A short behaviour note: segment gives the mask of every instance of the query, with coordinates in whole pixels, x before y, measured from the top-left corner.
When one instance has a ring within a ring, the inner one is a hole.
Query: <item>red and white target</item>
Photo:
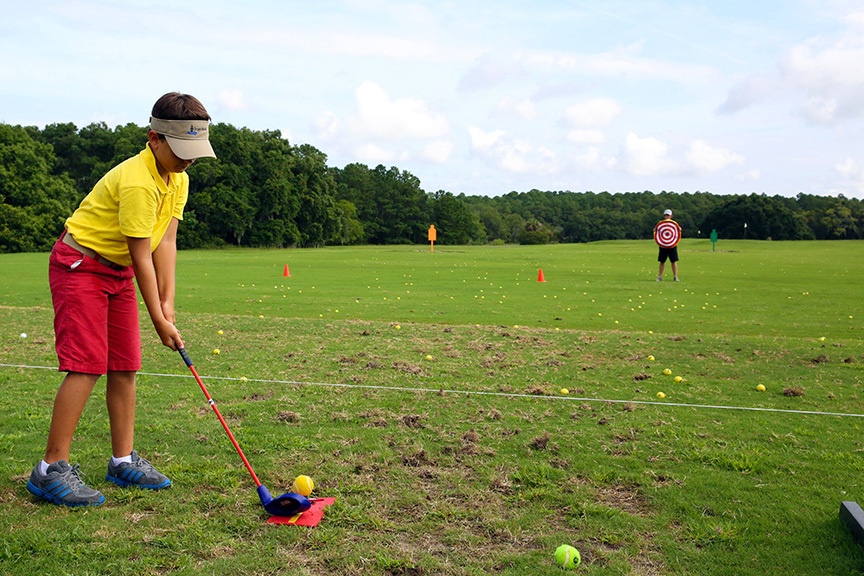
[[[681,235],[680,227],[674,221],[664,221],[657,224],[654,234],[655,242],[662,248],[672,248],[676,246],[680,239]]]

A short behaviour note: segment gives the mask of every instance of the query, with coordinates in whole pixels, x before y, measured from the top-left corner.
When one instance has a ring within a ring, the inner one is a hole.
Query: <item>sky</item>
[[[277,130],[294,145],[309,144],[326,154],[329,167],[353,164],[394,166],[418,177],[425,192],[496,196],[514,191],[709,192],[716,194],[819,195],[864,199],[864,1],[836,0],[631,0],[463,0],[459,1],[333,0],[302,2],[275,0],[117,0],[0,0],[0,123],[41,127],[70,121],[80,128],[94,122],[147,125],[153,102],[169,90],[193,94],[202,101],[215,122],[257,130]]]

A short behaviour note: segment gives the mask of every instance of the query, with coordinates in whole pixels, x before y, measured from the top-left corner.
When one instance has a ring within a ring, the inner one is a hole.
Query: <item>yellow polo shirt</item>
[[[101,178],[66,223],[66,227],[78,243],[97,252],[101,256],[117,264],[129,266],[132,262],[127,244],[127,237],[151,239],[151,253],[159,246],[173,216],[182,221],[183,211],[188,198],[189,179],[186,173],[170,173],[167,186],[158,172],[155,158],[148,145],[142,152],[116,166]]]

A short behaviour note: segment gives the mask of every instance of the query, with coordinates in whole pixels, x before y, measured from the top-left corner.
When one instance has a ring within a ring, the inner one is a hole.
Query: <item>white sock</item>
[[[112,464],[116,466],[117,465],[123,463],[130,463],[132,462],[132,458],[131,454],[129,455],[124,457],[118,458],[112,455],[112,459],[111,460]]]
[[[39,466],[39,470],[40,474],[44,475],[48,473],[47,472],[49,465],[48,463],[44,461],[44,459],[40,461]]]

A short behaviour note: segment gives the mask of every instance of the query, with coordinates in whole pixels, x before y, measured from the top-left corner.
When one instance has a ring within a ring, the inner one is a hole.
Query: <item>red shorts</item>
[[[59,240],[54,246],[49,259],[49,280],[54,309],[55,346],[59,361],[59,370],[92,374],[105,374],[109,371],[140,371],[142,358],[137,296],[134,280],[134,269],[130,266],[115,270],[88,257]]]

